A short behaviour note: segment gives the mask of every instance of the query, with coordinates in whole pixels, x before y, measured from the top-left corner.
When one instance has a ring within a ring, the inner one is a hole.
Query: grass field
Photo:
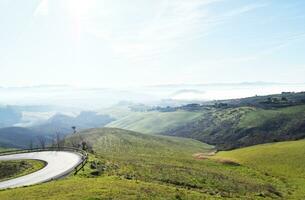
[[[94,147],[88,163],[83,170],[76,176],[71,176],[66,179],[29,187],[0,191],[0,199],[105,199],[294,199],[302,199],[304,192],[302,188],[303,178],[298,177],[304,175],[302,157],[305,152],[305,142],[301,141],[263,145],[226,152],[221,152],[214,156],[209,156],[214,150],[212,146],[190,139],[150,135],[114,128],[104,128],[100,129],[92,129],[73,136],[67,139],[68,144],[83,140]]]
[[[33,160],[17,160],[13,161],[0,161],[0,181],[2,181],[15,178],[26,175],[32,173],[41,169],[45,166],[45,163],[43,161]]]
[[[305,116],[305,105],[301,105],[303,106],[294,106],[285,108],[275,109],[271,110],[257,109],[252,112],[249,112],[241,118],[241,119],[238,126],[240,128],[247,128],[258,127],[263,125],[267,122],[274,122],[282,120],[296,119],[295,120],[291,120],[293,124],[293,122],[302,122]]]
[[[165,186],[157,184],[125,179],[113,176],[114,177],[96,178],[83,178],[75,177],[67,179],[68,180],[55,181],[48,183],[25,188],[20,188],[12,190],[1,191],[0,196],[1,200],[9,200],[40,199],[51,200],[55,199],[66,200],[102,200],[116,199],[120,200],[139,199],[201,199],[209,196],[199,192],[195,192],[185,189],[179,189],[169,186]]]
[[[269,176],[273,177],[277,177],[285,183],[288,189],[286,194],[287,198],[296,199],[305,199],[305,185],[304,187],[305,179],[305,140],[296,141],[275,143],[261,145],[225,152],[221,152],[217,154],[216,158],[229,159],[235,161],[243,165],[248,167],[259,171]]]
[[[67,139],[67,141],[84,140],[93,146],[94,154],[90,154],[90,159],[84,170],[77,175],[66,179],[45,184],[19,189],[0,191],[0,199],[59,199],[103,199],[221,199],[245,199],[243,198],[253,199],[280,198],[286,191],[285,183],[275,177],[270,177],[259,171],[243,166],[239,166],[234,163],[205,159],[206,155],[210,154],[213,150],[212,146],[190,139],[149,135],[118,129],[102,128],[104,129],[92,129]]]
[[[143,133],[150,133],[154,134],[164,132],[174,127],[189,123],[199,118],[203,114],[199,112],[177,111],[175,112],[133,112],[126,116],[116,121],[110,123],[105,127],[110,127],[119,128],[136,131]]]

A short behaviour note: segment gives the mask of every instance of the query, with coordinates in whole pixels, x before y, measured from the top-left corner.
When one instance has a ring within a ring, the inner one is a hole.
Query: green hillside
[[[258,144],[272,142],[290,140],[301,139],[305,137],[305,108],[304,104],[299,106],[295,106],[275,109],[264,109],[249,107],[243,107],[219,109],[214,108],[204,112],[200,120],[194,121],[185,125],[174,127],[170,130],[164,132],[164,134],[177,136],[188,137],[216,145],[218,149],[229,149]]]
[[[132,112],[126,116],[109,124],[106,125],[106,127],[112,127],[126,129],[140,132],[145,133],[152,133],[154,134],[163,132],[174,127],[181,126],[200,118],[199,117],[203,114],[199,112],[177,111],[175,112]]]
[[[75,117],[62,114],[57,114],[53,116],[45,122],[41,124],[30,127],[31,130],[42,133],[42,134],[51,136],[58,132],[62,134],[70,134],[72,131],[71,127],[76,126],[78,130],[82,130],[92,128],[102,127],[107,124],[114,120],[115,119],[113,119],[107,115],[100,115],[95,112],[87,111],[82,111],[79,115],[75,116]]]
[[[80,134],[76,134],[66,139],[67,143],[74,144],[84,141],[93,147],[93,151],[90,155],[90,159],[84,170],[75,177],[70,177],[66,179],[30,187],[1,191],[0,199],[56,199],[60,196],[60,199],[228,199],[262,199],[279,198],[287,193],[285,183],[276,177],[272,177],[253,169],[222,160],[215,161],[205,158],[214,151],[212,146],[190,139],[150,135],[113,128],[103,128],[85,131]]]
[[[251,168],[259,171],[271,177],[277,177],[281,179],[286,185],[288,189],[287,198],[292,199],[305,199],[305,189],[304,185],[305,179],[305,140],[296,141],[275,143],[254,146],[236,150],[225,152],[221,152],[217,154],[216,158],[223,158],[233,160],[241,164]]]
[[[305,137],[305,105],[300,105],[288,107],[268,109],[249,107],[226,107],[222,108],[214,107],[204,107],[194,111],[180,109],[170,112],[160,112],[156,111],[144,112],[132,112],[126,116],[105,126],[114,127],[152,134],[158,134],[183,137],[191,138],[214,145],[219,149],[230,149],[271,142],[291,140],[301,139]]]

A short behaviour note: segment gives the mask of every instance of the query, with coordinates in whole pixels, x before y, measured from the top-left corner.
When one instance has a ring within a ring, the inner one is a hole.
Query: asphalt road
[[[42,169],[31,174],[26,175],[18,178],[0,182],[0,189],[12,188],[31,185],[40,183],[60,178],[74,170],[75,167],[82,162],[82,157],[79,153],[60,151],[45,151],[43,152],[36,152],[17,154],[12,155],[0,156],[0,161],[13,160],[31,159],[40,160],[47,162],[47,165]]]

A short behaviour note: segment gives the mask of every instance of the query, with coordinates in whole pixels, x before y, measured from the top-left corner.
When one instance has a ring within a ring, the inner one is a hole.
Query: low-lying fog
[[[139,103],[158,105],[162,100],[193,101],[202,101],[226,99],[248,97],[258,95],[264,95],[284,92],[299,92],[305,90],[305,84],[262,83],[257,83],[220,84],[176,85],[166,85],[131,88],[112,89],[104,88],[83,88],[68,86],[40,86],[30,87],[0,88],[0,105],[52,105],[69,107],[73,110],[73,108],[87,109],[97,109],[110,106],[122,101],[129,101]]]

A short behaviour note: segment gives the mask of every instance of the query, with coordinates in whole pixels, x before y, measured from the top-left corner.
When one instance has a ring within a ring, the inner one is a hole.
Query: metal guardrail
[[[88,160],[88,153],[85,151],[84,150],[72,147],[47,147],[45,148],[40,148],[24,149],[20,149],[5,151],[0,152],[0,156],[16,154],[27,153],[34,152],[53,151],[67,151],[80,153],[82,156],[82,162],[81,162],[76,166],[74,170],[75,170],[74,175],[75,175],[84,167]]]

